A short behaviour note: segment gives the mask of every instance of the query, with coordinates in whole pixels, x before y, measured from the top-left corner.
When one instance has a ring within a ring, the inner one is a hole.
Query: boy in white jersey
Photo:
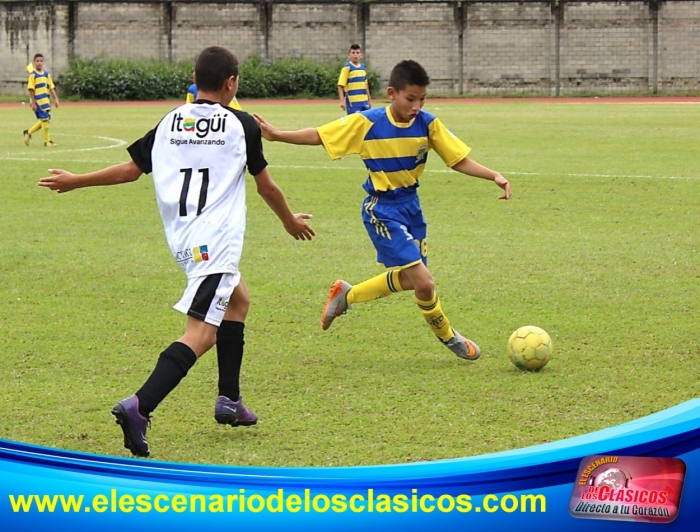
[[[185,333],[162,353],[150,377],[135,394],[117,403],[112,411],[123,432],[125,446],[136,456],[149,456],[149,448],[145,437],[150,414],[177,385],[201,356],[216,344],[219,367],[219,394],[215,407],[215,419],[220,423],[234,426],[255,424],[258,417],[247,409],[237,392],[243,345],[243,325],[249,306],[248,292],[238,269],[245,229],[245,168],[255,177],[258,192],[283,223],[285,230],[296,239],[310,240],[315,233],[306,221],[311,215],[291,212],[281,191],[269,174],[263,153],[260,129],[251,115],[224,107],[235,96],[238,86],[238,60],[227,49],[210,46],[199,55],[194,69],[199,98],[168,113],[155,128],[129,147],[130,161],[90,173],[75,175],[63,170],[49,170],[53,175],[40,180],[38,184],[60,193],[83,187],[116,184],[135,181],[144,173],[152,172],[157,200],[168,244],[174,259],[186,273],[189,284],[175,308],[187,315]]]
[[[369,196],[363,201],[362,218],[369,236],[377,252],[377,262],[385,266],[388,271],[354,286],[342,280],[333,282],[322,316],[322,329],[328,329],[336,317],[345,313],[351,304],[369,301],[407,290],[413,290],[419,310],[436,337],[458,357],[474,361],[482,354],[477,344],[457,333],[444,312],[434,287],[434,280],[427,266],[427,228],[418,196],[419,179],[425,167],[429,151],[434,150],[449,167],[460,173],[492,181],[504,191],[499,199],[508,200],[511,195],[510,184],[504,176],[468,158],[470,148],[450,132],[438,118],[422,109],[430,80],[422,65],[407,59],[396,65],[391,72],[387,93],[391,103],[388,107],[376,108],[347,116],[319,127],[292,131],[280,131],[255,114],[265,139],[301,145],[322,145],[333,160],[352,154],[360,154],[369,174],[363,186]]]

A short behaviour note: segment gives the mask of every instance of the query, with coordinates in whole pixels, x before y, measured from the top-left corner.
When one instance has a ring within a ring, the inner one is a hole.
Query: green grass
[[[261,416],[258,426],[248,429],[219,427],[212,418],[217,376],[215,355],[208,353],[155,413],[148,441],[157,460],[241,465],[340,466],[437,460],[506,450],[579,435],[647,415],[700,395],[697,320],[700,311],[698,139],[700,135],[700,105],[581,105],[516,103],[458,104],[434,100],[425,106],[473,147],[471,157],[506,174],[513,184],[513,201],[496,201],[500,190],[490,183],[446,170],[434,153],[422,180],[421,195],[430,230],[430,264],[444,308],[458,330],[479,342],[485,355],[475,364],[458,360],[433,338],[408,292],[358,306],[324,332],[319,318],[330,282],[340,277],[355,283],[379,273],[359,215],[364,173],[357,157],[331,162],[321,148],[265,144],[272,173],[294,209],[313,213],[317,239],[310,243],[293,241],[257,195],[249,177],[248,232],[241,268],[252,293],[243,374],[244,400]],[[109,408],[143,384],[161,350],[181,334],[185,318],[170,308],[184,290],[184,277],[167,252],[149,175],[130,185],[54,194],[34,185],[50,166],[86,171],[126,160],[124,147],[107,147],[136,139],[159,121],[168,106],[89,107],[68,104],[55,111],[52,129],[57,149],[43,149],[39,134],[27,148],[20,136],[34,118],[27,108],[1,109],[0,170],[3,188],[0,249],[0,325],[4,339],[0,367],[0,438],[93,453],[127,456]],[[507,359],[504,346],[512,330],[529,323],[548,330],[556,346],[552,362],[538,374],[518,371]],[[291,105],[260,104],[253,108],[281,128],[317,126],[340,115],[336,105]]]

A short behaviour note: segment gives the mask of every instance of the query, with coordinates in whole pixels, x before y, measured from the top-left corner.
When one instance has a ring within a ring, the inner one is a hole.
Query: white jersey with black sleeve
[[[152,173],[156,197],[168,244],[175,260],[185,271],[188,279],[219,273],[237,273],[242,250],[246,221],[245,186],[245,168],[253,175],[260,173],[267,165],[262,149],[261,132],[253,117],[244,112],[231,109],[210,101],[199,100],[179,107],[167,114],[156,127],[127,148],[132,160],[145,173]]]

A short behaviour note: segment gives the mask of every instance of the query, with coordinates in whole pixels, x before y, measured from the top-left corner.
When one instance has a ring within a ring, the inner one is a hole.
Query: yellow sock
[[[450,321],[444,313],[442,309],[440,301],[435,291],[430,301],[422,301],[417,298],[415,299],[424,318],[436,336],[441,339],[446,341],[454,336],[450,325]]]
[[[356,285],[348,292],[347,297],[348,304],[360,303],[385,297],[393,293],[404,291],[399,282],[399,278],[400,270],[391,270]]]
[[[28,133],[31,135],[38,131],[38,130],[42,128],[42,122],[43,121],[39,120],[30,128],[29,127]]]
[[[49,142],[50,141],[49,128],[49,120],[42,120],[41,122],[41,126],[43,138],[45,143]]]

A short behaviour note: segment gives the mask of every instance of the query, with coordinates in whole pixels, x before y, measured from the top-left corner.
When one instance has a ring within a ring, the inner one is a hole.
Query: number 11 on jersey
[[[179,171],[184,174],[184,180],[179,203],[179,215],[183,217],[187,216],[187,197],[193,172],[193,168],[186,168]],[[198,205],[196,215],[198,216],[202,211],[206,204],[207,196],[207,192],[209,181],[209,167],[196,170],[201,174],[201,186],[199,194]]]

